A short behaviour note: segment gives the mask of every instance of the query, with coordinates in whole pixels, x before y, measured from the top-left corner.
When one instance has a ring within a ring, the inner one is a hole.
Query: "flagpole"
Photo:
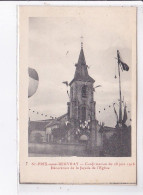
[[[117,55],[118,63],[118,67],[119,81],[119,97],[120,101],[119,106],[119,122],[118,120],[119,124],[122,124],[122,102],[121,89],[121,84],[120,71],[120,59],[118,58],[120,58],[119,54],[119,50],[117,50]]]

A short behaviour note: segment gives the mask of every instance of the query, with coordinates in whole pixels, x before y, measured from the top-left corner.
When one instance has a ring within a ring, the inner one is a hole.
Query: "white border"
[[[33,2],[13,1],[15,2],[0,2],[0,52],[1,66],[0,87],[1,91],[0,100],[0,114],[1,133],[0,150],[1,157],[0,164],[0,194],[9,195],[17,195],[15,194],[24,195],[36,195],[43,195],[52,193],[57,194],[67,194],[67,192],[82,194],[92,193],[99,194],[122,194],[143,194],[143,86],[142,84],[143,66],[143,3],[135,1],[129,2],[130,1],[124,2],[120,1],[116,2],[97,2],[93,1],[89,2],[75,1],[63,1],[46,2],[42,1],[38,2],[37,1]],[[137,47],[138,55],[137,53],[138,63],[137,69],[138,71],[138,76],[137,80],[138,86],[138,100],[137,137],[137,160],[138,164],[137,173],[137,182],[138,182],[137,186],[104,185],[52,185],[22,184],[18,185],[18,161],[17,154],[18,156],[17,143],[17,129],[16,116],[17,118],[16,109],[16,92],[17,88],[16,83],[17,59],[16,60],[17,52],[17,5],[33,5],[78,6],[138,6],[137,17],[138,20],[137,29],[138,38],[137,43]]]

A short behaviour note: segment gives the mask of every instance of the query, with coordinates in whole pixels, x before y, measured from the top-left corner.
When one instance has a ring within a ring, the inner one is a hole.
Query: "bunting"
[[[40,115],[46,117],[47,117],[47,114],[41,113],[30,108],[29,107],[29,111],[34,114]],[[53,118],[57,118],[55,117],[50,116],[50,118],[55,119]]]

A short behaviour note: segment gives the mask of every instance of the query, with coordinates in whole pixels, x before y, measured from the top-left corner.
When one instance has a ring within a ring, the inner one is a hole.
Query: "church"
[[[61,142],[76,143],[80,141],[87,141],[90,139],[91,129],[91,125],[93,129],[94,127],[95,129],[95,122],[99,130],[99,125],[97,121],[96,120],[96,114],[95,109],[96,103],[94,100],[94,85],[93,87],[95,80],[91,77],[89,76],[88,71],[88,67],[86,63],[83,47],[83,43],[81,41],[81,47],[79,57],[77,62],[75,65],[75,72],[74,76],[72,80],[68,85],[70,86],[70,95],[69,102],[67,102],[67,113],[55,119],[48,120],[47,123],[43,129],[45,132],[47,139],[48,142]],[[40,122],[44,124],[47,122],[45,121],[37,121],[38,127]],[[33,123],[32,121],[31,124]],[[34,127],[36,126],[35,124]],[[63,137],[60,136],[62,135]]]
[[[79,140],[83,139],[88,140],[90,136],[91,130],[91,123],[96,120],[95,115],[96,115],[95,110],[96,103],[94,100],[94,87],[93,87],[95,80],[91,77],[89,76],[88,71],[88,66],[87,66],[84,54],[83,47],[83,43],[81,43],[81,48],[79,56],[78,61],[75,65],[75,72],[74,77],[70,83],[69,82],[70,90],[70,100],[67,104],[68,110],[67,112],[68,120],[71,124],[73,128],[73,136],[71,136],[71,140],[74,139],[74,135],[78,135]]]
[[[120,133],[121,131],[116,128],[107,127],[103,124],[99,124],[98,120],[96,118],[96,102],[94,99],[94,86],[95,80],[89,75],[88,70],[88,66],[86,63],[83,47],[83,43],[81,42],[80,54],[77,62],[75,65],[75,73],[73,78],[69,84],[67,84],[70,88],[69,102],[67,102],[67,113],[57,118],[40,121],[29,121],[29,142],[33,142],[35,133],[41,137],[36,137],[36,143],[40,143],[44,142],[48,144],[52,144],[49,146],[52,147],[52,154],[55,150],[55,154],[60,153],[62,156],[61,152],[65,154],[63,155],[89,156],[89,152],[91,156],[116,156],[120,155],[121,148],[120,147]],[[126,156],[130,155],[130,139],[127,138],[131,136],[130,133],[130,128],[123,131],[124,137],[125,138],[124,143],[128,143],[125,147],[126,152],[125,155]],[[58,148],[56,144],[60,144]],[[129,140],[129,143],[126,142]],[[62,149],[59,148],[62,147]]]
[[[95,120],[95,106],[96,102],[94,100],[94,90],[93,85],[95,81],[92,77],[89,76],[88,71],[88,66],[87,66],[84,54],[83,47],[83,43],[81,43],[81,48],[79,57],[78,61],[75,65],[76,68],[74,77],[70,83],[69,82],[70,90],[70,102],[67,103],[68,107],[68,116],[70,120],[77,122],[81,121],[83,122],[93,119],[91,120]]]

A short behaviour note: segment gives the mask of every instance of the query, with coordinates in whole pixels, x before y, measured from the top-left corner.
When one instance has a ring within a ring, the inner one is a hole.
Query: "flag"
[[[129,66],[125,63],[120,60],[119,63],[120,61],[120,65],[122,69],[123,72],[123,70],[128,71],[129,70]]]
[[[129,70],[129,66],[121,60],[119,50],[117,50],[117,52],[118,62],[123,72],[124,69],[124,71],[128,71]]]
[[[68,91],[67,89],[67,94],[70,99],[70,96]]]
[[[123,123],[124,125],[127,120],[127,115],[126,106],[125,104],[124,110],[124,114],[122,123]]]
[[[66,84],[67,88],[68,86],[68,81],[65,81],[61,83]]]

